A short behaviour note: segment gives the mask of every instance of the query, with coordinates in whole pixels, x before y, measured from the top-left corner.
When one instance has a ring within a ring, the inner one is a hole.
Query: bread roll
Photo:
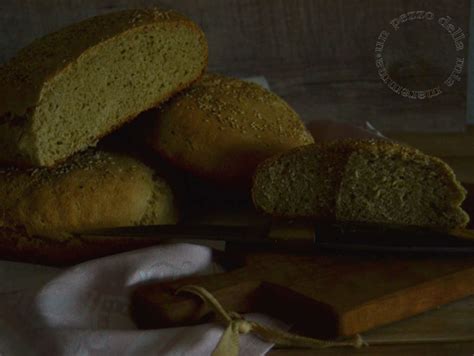
[[[173,195],[167,183],[153,174],[152,170],[131,157],[105,152],[89,150],[74,157],[67,163],[50,170],[45,168],[31,169],[27,171],[10,168],[0,171],[0,228],[2,237],[0,239],[0,254],[5,256],[5,251],[10,251],[7,255],[15,254],[20,259],[37,254],[52,259],[45,261],[54,263],[59,256],[49,256],[48,249],[59,255],[62,248],[68,247],[73,252],[81,252],[83,256],[88,255],[93,256],[98,251],[89,248],[85,242],[75,240],[69,233],[101,228],[134,225],[163,224],[175,223],[177,219],[177,211]],[[98,242],[104,252],[114,250],[117,246],[127,244],[123,241]]]
[[[122,11],[92,18],[65,28],[35,41],[21,51],[0,69],[0,161],[19,166],[50,166],[63,161],[72,154],[95,144],[97,140],[145,110],[155,106],[189,85],[202,75],[207,63],[207,44],[203,33],[194,23],[175,12],[150,9]]]
[[[255,206],[269,214],[282,217],[323,219],[402,224],[444,228],[464,227],[470,218],[460,207],[466,195],[466,191],[456,179],[452,170],[440,159],[426,155],[417,150],[384,140],[344,140],[326,144],[316,144],[298,148],[270,159],[261,164],[255,174],[252,195]]]
[[[159,111],[150,144],[158,152],[174,164],[201,177],[216,183],[229,186],[250,186],[251,178],[257,165],[265,159],[277,153],[283,152],[295,147],[311,143],[313,139],[296,113],[281,98],[258,85],[218,75],[212,74],[206,76],[188,90],[173,98]]]

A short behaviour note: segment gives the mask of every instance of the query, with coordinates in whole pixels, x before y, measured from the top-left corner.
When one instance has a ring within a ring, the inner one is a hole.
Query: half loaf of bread
[[[467,193],[456,179],[452,170],[442,160],[427,155],[413,148],[383,140],[341,140],[326,144],[316,144],[298,148],[270,159],[259,166],[256,173],[252,190],[252,196],[256,207],[271,215],[295,218],[309,218],[413,225],[443,228],[464,227],[470,219],[460,206]]]
[[[41,168],[25,170],[10,168],[0,171],[0,255],[25,259],[41,256],[40,263],[56,263],[62,259],[72,261],[77,255],[93,257],[97,254],[96,246],[100,246],[102,253],[115,251],[117,246],[131,244],[123,239],[100,241],[80,241],[68,233],[107,227],[156,224],[169,224],[177,222],[177,211],[172,191],[166,182],[155,175],[151,169],[131,157],[105,152],[89,150],[74,157],[66,163],[52,169]],[[52,250],[56,253],[52,256],[48,253]],[[64,257],[60,251],[65,251]]]
[[[208,74],[201,80],[166,103],[158,113],[150,145],[171,163],[211,182],[229,186],[249,186],[256,167],[260,162],[273,155],[303,145],[312,143],[313,139],[298,116],[284,100],[259,85],[215,74]]]
[[[38,39],[22,50],[0,69],[0,161],[19,166],[50,166],[63,161],[72,154],[95,144],[97,140],[140,113],[162,102],[200,77],[207,64],[207,45],[204,35],[197,25],[176,12],[153,9],[141,10],[130,10],[94,17]]]

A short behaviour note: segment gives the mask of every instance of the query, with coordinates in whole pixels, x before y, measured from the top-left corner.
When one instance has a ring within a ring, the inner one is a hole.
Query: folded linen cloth
[[[128,313],[130,292],[137,284],[153,281],[174,279],[192,274],[214,273],[220,269],[212,262],[210,248],[188,244],[174,244],[143,249],[89,261],[63,270],[49,267],[4,261],[0,261],[0,278],[3,282],[0,287],[0,355],[209,355],[215,347],[223,331],[223,327],[218,324],[206,324],[197,326],[152,330],[137,330]],[[247,355],[259,355],[264,353],[272,346],[251,335],[242,335],[241,340],[241,353]],[[262,315],[246,315],[248,319],[281,328],[282,323]]]

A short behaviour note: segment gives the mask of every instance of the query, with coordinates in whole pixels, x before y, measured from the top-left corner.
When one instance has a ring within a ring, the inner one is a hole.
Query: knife
[[[474,230],[460,229],[447,231],[411,226],[379,224],[354,222],[332,222],[308,224],[282,222],[248,226],[212,225],[188,225],[184,224],[168,225],[132,226],[102,229],[75,233],[78,238],[95,240],[128,238],[154,240],[158,243],[183,242],[208,245],[217,242],[248,248],[293,250],[298,251],[314,251],[325,250],[371,252],[398,252],[421,253],[454,254],[474,254]]]

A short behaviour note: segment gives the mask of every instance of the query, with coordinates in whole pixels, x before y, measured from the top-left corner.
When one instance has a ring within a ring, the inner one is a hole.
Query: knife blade
[[[215,225],[187,225],[183,224],[173,225],[131,226],[86,231],[74,234],[83,239],[113,239],[122,238],[145,239],[154,239],[158,243],[183,242],[209,245],[208,242],[219,242],[251,248],[261,248],[306,251],[323,250],[373,252],[395,252],[453,254],[474,254],[474,231],[465,229],[447,231],[409,226],[351,222],[301,223],[278,222],[269,224],[247,226]]]

